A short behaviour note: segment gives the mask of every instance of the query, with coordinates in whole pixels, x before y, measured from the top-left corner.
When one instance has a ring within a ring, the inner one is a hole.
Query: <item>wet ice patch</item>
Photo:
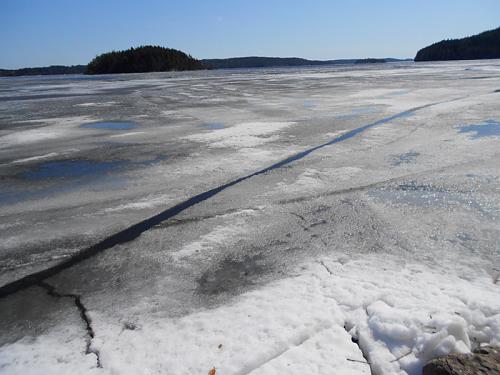
[[[359,116],[378,113],[380,112],[380,109],[374,106],[363,106],[361,107],[353,108],[350,112],[342,114],[336,116],[337,119],[343,120],[347,120],[359,117]]]
[[[400,96],[408,94],[410,91],[407,89],[399,89],[401,90],[396,90],[389,93],[388,95],[391,96]]]
[[[255,255],[248,255],[240,259],[235,259],[228,257],[219,262],[215,267],[204,272],[197,280],[197,293],[204,295],[215,295],[223,293],[236,293],[240,288],[252,284],[256,278],[264,273],[269,266],[265,264],[265,257],[259,253]]]
[[[129,130],[137,127],[137,124],[136,124],[132,122],[112,121],[105,121],[103,122],[96,122],[84,124],[80,127],[85,128],[95,129],[108,130]]]
[[[315,107],[316,105],[313,101],[307,100],[303,102],[303,107],[307,109],[311,109]]]
[[[463,207],[476,210],[485,215],[494,215],[496,211],[495,203],[479,200],[472,190],[468,190],[448,189],[443,187],[422,183],[423,184],[413,181],[404,182],[397,185],[390,185],[368,191],[368,195],[382,202],[392,205],[410,205],[420,207],[429,207],[433,208],[440,207]]]
[[[128,178],[124,173],[135,168],[140,168],[152,166],[168,158],[162,155],[141,161],[118,160],[110,161],[101,161],[82,159],[49,161],[38,164],[11,177],[30,183],[14,189],[10,186],[0,187],[0,205],[17,203],[28,200],[55,196],[83,189],[91,189],[95,191],[120,189],[124,187]]]
[[[199,126],[202,128],[212,130],[216,130],[225,128],[225,126],[223,123],[213,122],[209,122],[207,123],[203,123]]]
[[[125,166],[126,162],[124,161],[119,161],[101,162],[86,160],[64,160],[62,161],[53,161],[40,164],[36,169],[25,172],[21,174],[22,178],[32,181],[44,179],[65,178],[75,178],[94,175],[102,175]]]
[[[459,133],[474,133],[470,138],[475,139],[486,137],[500,137],[500,122],[493,120],[488,120],[481,124],[464,126],[459,128]]]
[[[373,106],[363,106],[361,107],[353,108],[352,113],[357,114],[370,114],[377,113],[380,111],[377,107]]]
[[[390,160],[392,165],[394,166],[398,166],[402,164],[406,164],[413,163],[420,154],[420,153],[413,151],[409,151],[409,152],[401,154],[393,155],[391,155]]]

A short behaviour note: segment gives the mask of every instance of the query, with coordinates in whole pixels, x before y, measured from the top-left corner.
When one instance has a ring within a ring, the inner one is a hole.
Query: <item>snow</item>
[[[350,260],[329,257],[309,264],[298,275],[275,282],[261,289],[243,294],[234,303],[176,318],[139,318],[133,330],[106,323],[107,316],[89,311],[97,333],[91,347],[99,351],[103,368],[98,373],[145,374],[175,373],[180,374],[207,373],[213,367],[221,374],[337,373],[342,374],[370,374],[370,368],[363,357],[363,352],[370,363],[373,375],[400,374],[419,375],[424,364],[431,358],[452,352],[467,352],[481,343],[500,344],[500,311],[499,288],[485,274],[466,281],[450,269],[430,268],[419,263],[401,262],[400,258],[373,254]],[[85,360],[69,364],[65,358],[71,354],[65,343],[55,339],[53,335],[42,335],[33,342],[26,340],[1,347],[0,364],[7,373],[63,373],[70,368],[73,373],[88,373],[95,358],[93,354],[85,355]],[[359,340],[360,349],[351,339],[351,335]]]
[[[63,136],[65,132],[61,130],[49,130],[46,129],[42,130],[29,130],[7,135],[0,137],[0,147],[10,147],[13,145],[34,143],[39,141],[57,138]]]
[[[254,147],[278,139],[273,134],[293,125],[295,122],[249,122],[245,123],[239,123],[227,128],[214,130],[210,132],[192,135],[187,137],[189,140],[209,143],[209,147],[222,148],[226,147],[241,148]]]
[[[110,138],[116,138],[127,137],[141,134],[145,134],[145,132],[128,132],[126,133],[120,134],[110,135]]]
[[[91,121],[91,118],[87,116],[71,116],[73,117],[50,118],[35,120],[22,121],[21,123],[44,123],[46,126],[31,129],[12,132],[6,135],[0,136],[0,149],[5,148],[19,147],[36,143],[58,139],[72,135],[72,129],[84,122]]]
[[[255,214],[255,210],[251,209],[245,209],[229,214],[221,215],[221,217],[231,219],[231,224],[227,225],[227,224],[217,226],[210,232],[199,237],[199,239],[188,244],[179,250],[173,253],[172,256],[176,259],[180,259],[189,257],[193,257],[197,253],[204,251],[209,251],[212,247],[220,246],[227,242],[231,238],[243,236],[247,231],[245,227],[245,220],[242,219],[242,216],[251,216]]]
[[[131,202],[118,205],[111,207],[106,208],[102,211],[105,213],[109,213],[125,211],[132,210],[140,210],[165,205],[165,203],[170,201],[173,199],[167,195],[157,195],[155,196],[150,196],[146,198],[136,202]]]
[[[45,159],[50,158],[52,158],[59,155],[59,153],[54,152],[46,154],[35,156],[27,158],[25,158],[13,161],[12,164],[23,163],[28,162]]]
[[[81,107],[94,107],[92,106],[99,107],[106,107],[115,105],[120,103],[113,101],[108,101],[106,102],[102,102],[98,103],[94,102],[89,102],[77,104],[74,106]]]

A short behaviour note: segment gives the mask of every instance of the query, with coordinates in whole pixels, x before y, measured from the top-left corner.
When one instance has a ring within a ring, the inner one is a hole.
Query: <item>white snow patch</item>
[[[307,191],[307,192],[320,190],[324,188],[331,187],[332,181],[339,181],[337,180],[347,181],[360,173],[362,169],[355,167],[346,166],[346,167],[335,168],[325,171],[320,171],[308,168],[301,174],[297,178],[293,183],[279,182],[276,187],[289,193],[295,193]]]
[[[29,162],[39,160],[41,160],[54,157],[59,155],[58,153],[54,152],[46,154],[37,156],[36,156],[20,159],[11,162],[11,164],[15,164]]]
[[[145,134],[145,132],[141,132],[143,131],[139,132],[131,132],[120,134],[110,135],[110,138],[115,138],[126,137],[134,135]]]
[[[177,260],[190,257],[195,254],[211,249],[214,247],[223,245],[228,243],[229,239],[233,238],[236,236],[240,236],[247,232],[247,224],[245,218],[249,216],[253,216],[256,214],[256,210],[250,209],[244,209],[233,213],[222,215],[220,217],[232,217],[232,223],[217,226],[208,233],[202,236],[197,240],[185,245],[181,249],[176,252],[171,254],[173,258]]]
[[[245,122],[225,128],[214,130],[209,132],[196,134],[188,136],[185,138],[193,141],[209,143],[209,147],[215,147],[219,148],[228,147],[236,148],[249,147],[254,147],[272,141],[277,140],[279,136],[271,135],[296,123],[292,122]]]
[[[17,146],[26,144],[30,144],[42,141],[55,139],[64,137],[72,134],[72,130],[83,123],[92,121],[91,117],[83,116],[78,116],[74,117],[52,118],[22,121],[25,123],[45,123],[49,125],[43,127],[27,130],[17,131],[0,137],[0,148]]]
[[[135,202],[126,203],[113,207],[109,207],[103,210],[104,212],[108,213],[119,212],[129,210],[138,210],[152,208],[159,205],[165,205],[169,203],[172,199],[172,197],[165,195],[159,195],[161,196],[151,197]]]
[[[423,365],[433,357],[451,352],[468,352],[472,347],[481,343],[500,344],[500,311],[499,286],[492,283],[491,278],[477,270],[466,281],[452,269],[442,265],[431,267],[418,263],[405,262],[401,257],[384,254],[365,254],[362,259],[330,257],[298,269],[299,275],[274,282],[260,289],[243,294],[230,303],[213,309],[197,312],[178,318],[169,318],[153,315],[139,316],[136,330],[123,330],[122,324],[110,316],[95,310],[90,312],[96,334],[92,346],[99,350],[103,368],[100,372],[107,374],[164,374],[205,374],[214,366],[219,374],[370,374],[369,369],[358,346],[351,341],[350,335],[356,337],[375,375],[420,375]],[[40,372],[58,374],[66,373],[79,374],[87,373],[95,358],[89,355],[89,362],[64,357],[66,343],[46,334],[33,341],[8,344],[0,348],[0,364],[7,373],[35,374]]]
[[[13,146],[22,144],[26,144],[35,143],[40,141],[54,139],[58,138],[62,136],[67,132],[62,129],[34,129],[30,130],[22,131],[10,134],[0,137],[0,147]]]
[[[92,106],[98,107],[102,107],[111,106],[119,103],[114,101],[113,101],[110,101],[106,102],[99,102],[101,103],[93,102],[89,102],[85,103],[77,104],[74,106],[85,107],[94,107]]]

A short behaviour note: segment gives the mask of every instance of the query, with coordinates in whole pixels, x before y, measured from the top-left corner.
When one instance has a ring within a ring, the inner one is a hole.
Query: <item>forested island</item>
[[[212,69],[252,68],[265,67],[282,67],[305,66],[337,65],[344,64],[380,63],[400,61],[405,61],[400,59],[388,58],[381,58],[377,59],[373,58],[361,59],[348,59],[326,60],[311,60],[294,57],[285,58],[279,57],[271,57],[251,56],[249,57],[240,57],[220,59],[207,59],[201,60],[203,64]]]
[[[136,73],[151,72],[178,71],[205,69],[205,65],[200,61],[181,51],[174,49],[166,48],[158,46],[142,46],[137,48],[132,48],[122,51],[115,51],[102,54],[94,58],[87,66],[85,73],[90,74]]]
[[[53,65],[54,66],[42,67],[25,68],[9,70],[11,69],[0,69],[0,77],[26,76],[41,75],[47,75],[70,74],[80,74],[85,73],[86,65],[75,65],[71,66]]]
[[[430,61],[453,60],[462,60],[491,59],[500,58],[500,26],[499,28],[481,33],[476,35],[460,39],[444,40],[433,44],[420,50],[415,57],[415,61]]]

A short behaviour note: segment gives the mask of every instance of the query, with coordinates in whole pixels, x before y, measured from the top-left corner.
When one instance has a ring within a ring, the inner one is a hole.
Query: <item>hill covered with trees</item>
[[[49,75],[72,74],[83,74],[87,66],[83,65],[64,66],[58,65],[53,65],[55,66],[41,67],[25,68],[12,70],[0,69],[0,77],[26,76],[35,75]]]
[[[500,26],[499,28],[481,33],[476,35],[460,39],[445,40],[431,45],[420,50],[415,57],[415,61],[428,61],[451,60],[462,60],[489,59],[500,58]]]
[[[374,63],[380,63],[400,61],[405,61],[399,59],[389,58],[375,59],[371,58],[367,59],[349,59],[327,60],[311,60],[294,57],[281,58],[283,57],[269,57],[251,56],[249,57],[240,57],[220,59],[205,59],[200,61],[209,68],[216,69],[247,68],[270,67],[281,67],[304,66],[332,65],[349,64]]]
[[[115,51],[102,54],[96,57],[87,65],[85,73],[90,74],[134,73],[172,71],[179,71],[205,69],[204,63],[183,52],[178,50],[156,46],[142,46],[137,48],[132,48],[122,51]]]

